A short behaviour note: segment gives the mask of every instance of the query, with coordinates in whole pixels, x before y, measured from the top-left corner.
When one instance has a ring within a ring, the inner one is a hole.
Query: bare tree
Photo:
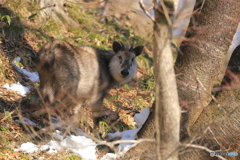
[[[179,106],[177,89],[175,75],[173,67],[173,60],[171,47],[172,31],[173,23],[170,16],[174,11],[174,1],[168,0],[160,1],[159,4],[156,4],[155,14],[154,31],[154,63],[156,83],[156,98],[155,115],[156,137],[157,147],[156,151],[158,159],[165,159],[174,160],[178,159],[177,149],[179,144],[180,120],[180,108]]]
[[[178,153],[180,126],[180,110],[176,82],[175,75],[173,67],[173,60],[171,47],[172,35],[173,24],[174,14],[174,1],[168,0],[164,0],[166,1],[154,2],[155,9],[155,13],[154,24],[154,62],[156,85],[156,100],[153,106],[154,108],[154,113],[151,115],[156,118],[150,118],[151,122],[148,121],[147,123],[151,124],[151,130],[154,125],[154,129],[156,132],[156,143],[152,143],[149,145],[154,145],[156,149],[155,152],[158,155],[151,155],[159,159],[178,160]],[[141,7],[147,12],[142,2],[140,1]],[[148,128],[147,130],[151,132]],[[148,138],[153,138],[152,136]],[[130,152],[134,152],[133,150]]]

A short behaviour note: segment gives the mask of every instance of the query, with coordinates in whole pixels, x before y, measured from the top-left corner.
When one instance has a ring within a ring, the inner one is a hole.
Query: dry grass
[[[49,159],[56,159],[64,157],[63,159],[80,159],[69,153],[59,153],[59,155],[51,156],[44,153],[30,154],[25,154],[18,152],[14,152],[13,149],[23,142],[32,141],[38,142],[40,140],[34,136],[33,131],[38,131],[42,129],[38,127],[32,128],[16,122],[13,120],[22,116],[30,119],[38,124],[42,124],[42,117],[35,117],[32,113],[41,107],[41,102],[36,90],[37,86],[28,80],[21,74],[16,71],[11,64],[12,59],[18,56],[21,57],[20,65],[30,71],[35,71],[32,59],[40,47],[52,37],[66,40],[76,45],[89,45],[105,49],[109,49],[113,40],[117,40],[125,42],[130,42],[134,41],[137,44],[143,44],[144,42],[140,37],[135,35],[131,32],[130,36],[125,36],[122,30],[112,23],[98,23],[95,10],[90,10],[90,13],[86,12],[82,6],[71,4],[67,11],[73,19],[80,23],[80,27],[76,28],[59,24],[50,19],[45,20],[41,20],[37,5],[34,5],[34,1],[8,0],[0,9],[0,33],[1,37],[0,50],[0,86],[4,85],[6,83],[14,83],[19,81],[23,85],[32,87],[31,92],[28,96],[24,98],[13,92],[7,90],[0,87],[0,155],[0,159],[35,159],[43,155]],[[123,86],[119,89],[112,89],[104,101],[104,113],[106,114],[100,124],[101,131],[104,137],[108,132],[119,131],[134,128],[133,115],[146,107],[150,107],[154,98],[153,90],[154,86],[153,74],[151,71],[151,62],[149,58],[139,58],[140,66],[137,78],[131,84]]]

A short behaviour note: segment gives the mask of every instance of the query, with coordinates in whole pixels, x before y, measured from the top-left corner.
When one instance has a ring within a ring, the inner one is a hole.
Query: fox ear
[[[138,56],[142,53],[144,46],[140,45],[142,46],[138,46],[133,49],[134,52],[136,56]]]
[[[117,53],[122,50],[123,50],[123,44],[116,41],[114,41],[112,47],[114,52]]]

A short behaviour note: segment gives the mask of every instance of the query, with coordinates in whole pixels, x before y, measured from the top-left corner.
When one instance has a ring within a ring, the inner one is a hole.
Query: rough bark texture
[[[234,52],[230,60],[228,67],[231,70],[228,70],[223,85],[216,89],[223,89],[223,91],[218,94],[216,98],[217,102],[213,102],[206,108],[203,111],[196,123],[192,126],[192,130],[195,137],[202,137],[204,140],[201,145],[208,145],[210,149],[218,148],[218,150],[232,152],[238,152],[239,154],[240,148],[240,140],[239,136],[240,128],[240,121],[239,117],[240,113],[240,86],[239,88],[240,82],[240,72],[239,68],[240,56],[240,46],[238,46]],[[236,157],[227,157],[227,159],[239,159],[240,155]],[[187,157],[183,155],[182,157]],[[230,82],[230,84],[227,83]]]
[[[150,146],[153,145],[156,147],[150,147],[145,150],[145,154],[149,154],[149,148],[154,148],[156,154],[145,155],[138,158],[143,159],[151,158],[150,159],[159,159],[178,160],[178,153],[180,125],[180,110],[178,98],[176,82],[175,75],[173,67],[173,60],[171,48],[171,43],[172,27],[170,23],[167,19],[165,14],[158,9],[162,7],[158,3],[159,7],[155,11],[154,36],[154,61],[156,84],[156,101],[155,112],[153,112],[150,119],[147,123],[151,125],[149,128],[155,127],[156,129],[152,128],[156,131],[156,143],[151,143]],[[174,2],[169,0],[165,2],[166,6],[173,9]],[[155,133],[153,131],[152,134],[148,134],[152,138]],[[139,146],[143,147],[142,144]],[[148,128],[147,130],[151,132]]]
[[[187,129],[191,130],[190,129],[197,119],[201,113],[204,107],[206,107],[212,99],[211,94],[212,88],[216,83],[217,77],[222,67],[224,60],[226,54],[240,19],[239,15],[240,15],[239,9],[240,5],[240,0],[233,1],[213,0],[206,0],[202,9],[201,13],[198,18],[197,24],[190,34],[187,42],[183,43],[184,46],[181,48],[184,55],[177,58],[176,63],[176,71],[178,83],[178,89],[179,93],[180,101],[187,102],[188,106],[191,111],[188,118]]]
[[[181,0],[185,2],[181,2],[182,5],[180,5],[179,4],[178,9],[174,24],[173,37],[173,43],[177,45],[178,46],[180,46],[182,41],[184,40],[186,32],[190,22],[191,14],[193,12],[196,1],[197,0]]]
[[[182,139],[182,144],[190,143],[191,140],[195,144],[208,148],[215,151],[218,150],[232,152],[240,152],[239,142],[240,144],[239,136],[240,128],[239,123],[240,107],[240,87],[239,89],[240,74],[234,75],[231,76],[232,82],[230,90],[225,90],[216,96],[216,102],[209,103],[212,100],[211,93],[213,86],[223,63],[224,58],[237,27],[237,24],[240,20],[240,1],[238,0],[233,1],[217,0],[206,0],[200,15],[198,18],[198,24],[194,31],[191,35],[187,46],[183,47],[182,50],[185,56],[179,56],[176,62],[176,67],[180,100],[187,102],[189,107],[194,107],[193,113],[188,125],[191,132],[191,137]],[[179,159],[184,160],[208,160],[217,159],[217,157],[210,157],[210,154],[206,151],[202,149],[190,148],[186,148],[182,147],[179,153]],[[156,143],[145,142],[130,150],[131,156],[145,157],[136,159],[156,159]],[[152,113],[143,127],[144,132],[140,132],[139,138],[154,138],[156,129],[153,126],[155,113]],[[239,68],[239,66],[240,56],[237,57],[239,58],[233,57],[231,63],[235,64],[235,70]],[[225,157],[228,159],[240,159],[239,155],[238,157]],[[201,109],[195,109],[197,105]],[[205,108],[201,108],[204,106],[209,106]],[[240,55],[240,51],[237,53]]]
[[[191,139],[186,140],[181,143],[185,144],[194,138],[200,138],[194,141],[194,144],[205,147],[209,149],[227,152],[238,152],[239,154],[240,148],[239,146],[240,142],[239,136],[240,128],[240,122],[239,118],[240,112],[240,86],[240,70],[239,66],[240,58],[240,45],[234,52],[230,60],[228,67],[232,72],[227,72],[228,77],[226,77],[224,81],[232,81],[230,85],[225,82],[221,86],[215,89],[223,89],[223,91],[218,93],[215,100],[219,103],[213,102],[206,108],[203,111],[196,122],[192,127],[192,135]],[[144,142],[139,144],[128,152],[129,153],[126,157],[126,159],[141,160],[156,160],[156,154],[155,149],[156,147],[156,143]],[[217,160],[217,157],[210,157],[209,153],[202,149],[190,148],[181,148],[179,155],[179,160]],[[154,114],[152,111],[147,121],[144,125],[139,134],[139,138],[155,138]],[[226,157],[227,160],[236,160],[240,159],[240,155],[238,156]]]
[[[132,148],[124,155],[123,160],[155,160],[157,159],[156,148],[156,142],[141,142],[143,143],[139,143],[134,147]],[[155,102],[154,102],[151,109],[151,113],[150,113],[149,117],[139,132],[139,139],[144,138],[155,139],[156,135],[155,130],[155,112],[152,111],[155,110]]]
[[[155,119],[156,133],[157,151],[158,159],[178,160],[178,154],[177,149],[179,144],[180,116],[180,108],[179,106],[177,89],[175,75],[173,67],[173,60],[171,48],[171,41],[172,27],[167,20],[166,15],[158,10],[155,10],[154,36],[154,61],[156,84],[156,96]],[[168,4],[174,2],[172,1],[168,1]],[[169,8],[175,8],[170,5]]]
[[[42,7],[41,14],[43,18],[49,17],[53,17],[52,18],[59,23],[64,23],[73,26],[77,27],[78,26],[77,22],[75,22],[72,18],[68,16],[64,9],[64,5],[66,2],[66,0],[39,0],[41,9]]]

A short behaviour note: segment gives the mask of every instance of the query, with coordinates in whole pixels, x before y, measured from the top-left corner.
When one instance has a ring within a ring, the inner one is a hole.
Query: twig
[[[186,144],[182,146],[186,147],[190,147],[198,149],[201,149],[206,151],[210,153],[210,152],[214,152],[214,151],[209,149],[206,147],[198,145],[192,144]],[[223,157],[218,155],[214,155],[217,157],[222,160],[227,160]]]
[[[36,9],[40,11],[41,10],[43,10],[47,8],[55,7],[55,4],[52,4],[48,5],[39,9]]]
[[[98,2],[79,2],[75,0],[66,0],[66,2],[68,2],[78,4],[86,4],[84,5],[93,4],[99,4],[106,1],[107,0],[103,0]]]
[[[0,122],[2,122],[6,119],[9,118],[8,115],[6,116],[3,118],[2,118]],[[11,116],[15,111],[12,111],[8,114]]]
[[[189,59],[189,63],[191,67],[194,74],[196,80],[205,93],[209,95],[218,105],[219,103],[215,97],[210,93],[211,94],[207,93],[207,90],[205,86],[204,85],[197,76],[193,68],[194,68],[190,60]],[[208,105],[210,103],[209,101]]]
[[[207,130],[209,130],[213,136],[213,139],[217,142],[219,146],[225,149],[227,149],[217,140],[215,135],[209,126],[208,125]]]
[[[152,8],[154,8],[154,6],[152,6],[148,9],[146,9],[145,5],[144,5],[142,0],[139,0],[139,4],[141,8],[148,17],[154,22],[155,22],[155,18],[153,16],[152,17],[148,11],[149,10]]]
[[[119,140],[111,142],[109,142],[99,141],[98,139],[97,144],[100,145],[106,145],[113,149],[115,148],[113,147],[117,144],[124,143],[132,143],[134,144],[130,147],[132,148],[138,144],[142,142],[154,142],[157,140],[153,139],[140,139],[138,140]]]
[[[199,11],[199,13],[200,15],[205,2],[205,0],[203,0],[202,4]]]
[[[168,11],[163,1],[164,0],[160,0],[160,3],[162,7],[163,11],[164,14],[167,21],[170,26],[172,26],[172,22],[168,13]]]

